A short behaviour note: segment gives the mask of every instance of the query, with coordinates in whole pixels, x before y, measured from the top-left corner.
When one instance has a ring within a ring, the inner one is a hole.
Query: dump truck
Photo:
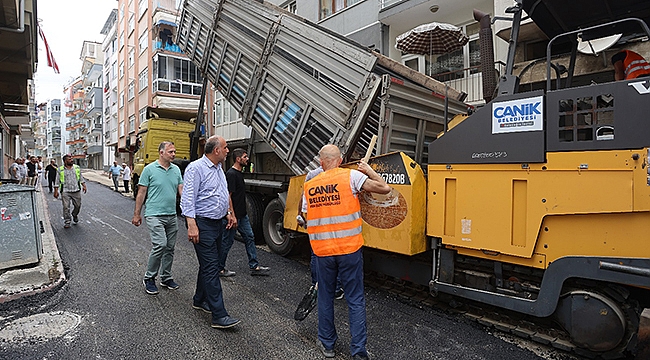
[[[159,153],[158,148],[161,142],[166,141],[170,141],[175,144],[176,152],[176,156],[174,163],[184,168],[190,157],[190,137],[196,127],[193,121],[196,117],[196,114],[156,108],[148,107],[146,111],[146,120],[140,124],[136,137],[136,144],[134,156],[132,179],[132,186],[134,198],[137,196],[139,177],[145,166],[159,158]]]
[[[465,113],[463,94],[405,67],[350,40],[265,2],[249,0],[184,0],[176,42],[241,115],[244,123],[252,127],[256,141],[261,141],[295,174],[286,181],[250,178],[251,192],[269,189],[261,226],[270,249],[285,255],[297,241],[303,241],[305,230],[296,221],[306,172],[318,166],[318,149],[328,143],[337,144],[351,163],[369,151],[373,156],[368,163],[394,188],[391,198],[378,198],[366,193],[359,194],[363,224],[365,268],[427,287],[432,296],[447,296],[515,314],[540,326],[533,331],[496,319],[487,319],[484,323],[566,350],[593,357],[620,358],[635,352],[641,311],[650,305],[650,237],[645,227],[650,221],[650,188],[647,180],[650,125],[646,118],[650,110],[650,84],[641,78],[615,82],[611,66],[608,81],[574,81],[578,44],[621,32],[623,41],[647,39],[650,4],[646,1],[598,1],[518,0],[506,11],[512,23],[506,71],[491,79],[493,59],[482,59],[486,105],[448,124],[452,116]],[[513,67],[523,11],[548,38],[545,85],[524,92]],[[476,12],[475,19],[481,22],[481,54],[493,54],[490,16]],[[554,63],[554,44],[572,47],[569,66],[561,67]],[[378,135],[377,149],[370,148],[371,136]]]

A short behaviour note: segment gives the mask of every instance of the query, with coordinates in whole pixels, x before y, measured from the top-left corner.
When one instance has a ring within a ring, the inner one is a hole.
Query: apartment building
[[[26,142],[31,140],[31,111],[35,106],[34,101],[35,93],[32,79],[35,71],[38,51],[36,0],[26,0],[24,1],[3,1],[0,9],[3,15],[0,19],[0,51],[3,55],[0,70],[0,148],[2,152],[0,159],[0,166],[2,178],[7,178],[9,174],[8,169],[16,157],[25,156],[27,149]]]
[[[65,114],[65,130],[67,134],[63,153],[70,154],[77,164],[83,167],[87,166],[85,149],[86,145],[86,141],[84,131],[85,123],[83,119],[84,111],[84,100],[85,96],[82,77],[81,76],[76,79],[72,80],[69,84],[64,87],[64,92],[65,100],[64,104]]]
[[[29,155],[46,157],[47,153],[47,102],[38,104],[35,108],[35,112],[33,117],[31,126],[32,130],[33,145],[31,148]]]
[[[87,164],[88,168],[99,169],[103,169],[103,136],[102,132],[103,126],[103,59],[104,55],[101,43],[87,41],[83,41],[80,57],[82,64],[83,108],[83,124],[81,132],[86,141],[83,147],[87,156]]]
[[[115,159],[118,139],[117,98],[118,100],[117,75],[117,60],[118,56],[117,39],[117,9],[113,9],[108,17],[100,33],[105,36],[102,45],[104,55],[103,76],[104,89],[103,114],[103,136],[104,140],[103,147],[103,166],[105,170],[112,165]]]
[[[59,165],[61,162],[62,153],[61,121],[61,99],[54,99],[46,102],[46,120],[47,124],[46,137],[46,153],[43,158],[50,159],[55,159]]]
[[[117,161],[131,163],[136,149],[137,132],[139,124],[158,109],[191,113],[197,113],[200,96],[203,90],[203,79],[195,65],[188,60],[173,41],[177,26],[175,22],[178,14],[176,0],[119,0],[116,24],[117,44],[117,55],[115,63],[117,71],[117,140],[115,144]]]

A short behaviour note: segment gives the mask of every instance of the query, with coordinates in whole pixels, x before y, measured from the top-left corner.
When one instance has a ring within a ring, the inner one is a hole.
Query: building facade
[[[55,99],[47,102],[46,107],[47,133],[47,144],[45,157],[48,159],[56,159],[57,164],[61,164],[62,151],[61,122],[61,99]]]
[[[180,49],[173,41],[177,26],[175,22],[178,15],[176,0],[143,0],[135,1],[119,0],[116,22],[117,54],[115,64],[117,71],[116,87],[117,103],[117,120],[116,143],[109,143],[115,146],[117,161],[132,164],[136,143],[139,124],[145,120],[149,114],[158,108],[193,113],[197,112],[200,96],[203,89],[203,80],[199,71],[185,56]]]
[[[103,166],[106,170],[112,165],[116,155],[118,136],[117,102],[118,98],[117,79],[117,60],[118,56],[117,47],[117,9],[114,9],[110,14],[103,27],[101,34],[105,36],[102,45],[104,56],[103,76],[104,82],[103,95],[104,93],[103,110],[103,134],[104,138],[103,149]]]

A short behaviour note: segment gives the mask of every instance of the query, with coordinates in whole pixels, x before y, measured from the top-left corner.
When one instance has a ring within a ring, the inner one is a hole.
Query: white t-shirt
[[[130,181],[131,179],[131,170],[129,166],[126,166],[123,170],[123,180],[126,181]]]

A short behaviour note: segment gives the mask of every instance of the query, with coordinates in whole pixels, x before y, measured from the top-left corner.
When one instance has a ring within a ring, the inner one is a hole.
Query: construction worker
[[[81,191],[86,194],[87,190],[85,180],[82,175],[79,166],[73,163],[71,155],[67,154],[63,156],[64,165],[58,168],[58,175],[55,180],[54,197],[58,199],[60,190],[63,207],[64,228],[70,228],[71,219],[76,225],[79,221],[78,216],[81,206]],[[70,205],[71,201],[74,207],[72,211],[72,217],[70,214]]]
[[[650,75],[650,65],[642,56],[635,52],[630,50],[623,50],[613,55],[611,60],[615,70],[615,80],[627,80]]]

